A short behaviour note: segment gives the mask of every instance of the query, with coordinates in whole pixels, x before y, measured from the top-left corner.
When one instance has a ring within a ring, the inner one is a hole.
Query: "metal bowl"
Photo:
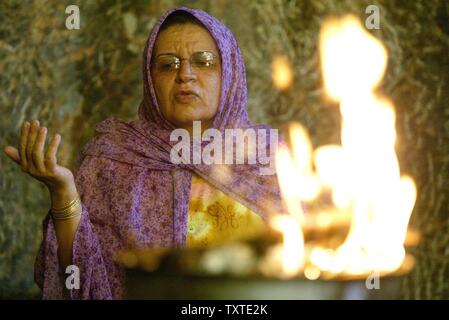
[[[261,277],[242,277],[216,276],[195,276],[171,274],[156,272],[148,272],[138,269],[127,269],[127,299],[171,299],[206,300],[210,299],[225,300],[311,300],[358,299],[399,299],[401,276],[383,277],[379,278],[379,284],[378,288],[367,289],[366,280],[334,280],[330,281],[298,279],[285,280]]]

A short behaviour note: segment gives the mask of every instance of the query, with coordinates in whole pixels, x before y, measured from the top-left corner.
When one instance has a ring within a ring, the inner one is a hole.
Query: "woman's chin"
[[[206,110],[203,105],[199,105],[195,103],[190,103],[184,104],[174,103],[170,110],[170,114],[165,115],[167,119],[174,124],[179,128],[191,128],[194,121],[201,121],[201,126],[205,128],[216,113],[211,110]]]
[[[178,123],[192,123],[192,121],[201,120],[200,110],[195,105],[189,104],[185,104],[181,105],[178,105],[175,110],[176,110],[174,115],[173,116],[174,120]]]
[[[205,119],[197,116],[186,116],[182,117],[176,117],[172,122],[179,128],[184,128],[190,131],[193,127],[193,122],[196,121],[200,121],[200,130],[202,131],[203,129],[208,127],[210,121],[209,119]]]

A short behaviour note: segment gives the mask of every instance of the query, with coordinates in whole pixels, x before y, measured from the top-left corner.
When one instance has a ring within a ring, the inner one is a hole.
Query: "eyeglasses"
[[[171,54],[163,54],[159,56],[155,59],[155,67],[158,72],[171,72],[180,69],[182,59],[183,60],[188,60],[190,64],[193,68],[201,70],[210,69],[214,67],[218,64],[218,60],[217,56],[213,53],[208,51],[198,51],[200,52],[195,52],[188,58],[181,58],[175,55]]]

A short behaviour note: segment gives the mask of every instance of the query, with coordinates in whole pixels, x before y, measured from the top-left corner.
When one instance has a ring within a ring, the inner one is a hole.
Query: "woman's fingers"
[[[54,172],[55,169],[57,164],[56,155],[61,139],[61,136],[58,134],[56,134],[51,141],[51,142],[47,151],[44,162],[45,166],[49,171]]]
[[[26,156],[29,168],[29,169],[36,168],[36,167],[33,161],[33,157],[32,154],[34,145],[37,137],[37,133],[39,128],[39,121],[35,119],[36,120],[32,120],[31,125],[30,131],[28,137],[27,145],[26,150]]]
[[[35,119],[30,122],[24,122],[21,129],[21,136],[18,150],[9,146],[5,147],[5,153],[12,159],[21,165],[23,171],[33,174],[44,174],[49,171],[51,173],[55,172],[57,164],[57,160],[56,156],[60,143],[62,137],[58,134],[54,135],[50,143],[46,153],[44,156],[44,151],[45,143],[48,131],[46,127],[40,127],[39,120]]]
[[[24,122],[21,129],[21,134],[19,146],[20,164],[23,171],[27,171],[28,167],[28,165],[26,155],[26,149],[28,137],[29,132],[30,124],[29,122]]]
[[[39,171],[39,172],[43,173],[46,171],[44,163],[43,154],[45,141],[47,132],[47,128],[43,127],[40,127],[38,131],[36,140],[33,148],[32,155],[32,160],[35,166]]]
[[[18,164],[20,165],[20,156],[19,151],[15,148],[11,146],[6,146],[4,149],[4,151],[7,156]]]

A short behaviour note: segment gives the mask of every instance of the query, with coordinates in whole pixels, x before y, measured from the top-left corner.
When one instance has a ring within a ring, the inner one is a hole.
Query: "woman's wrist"
[[[63,207],[59,208],[52,208],[51,211],[52,217],[57,220],[66,220],[71,219],[80,215],[82,210],[81,207],[81,202],[80,198],[77,194],[72,201]]]
[[[56,219],[68,219],[77,216],[81,213],[81,203],[79,195],[74,184],[72,185],[68,185],[62,188],[58,188],[50,191],[51,203],[51,212],[52,216]]]

